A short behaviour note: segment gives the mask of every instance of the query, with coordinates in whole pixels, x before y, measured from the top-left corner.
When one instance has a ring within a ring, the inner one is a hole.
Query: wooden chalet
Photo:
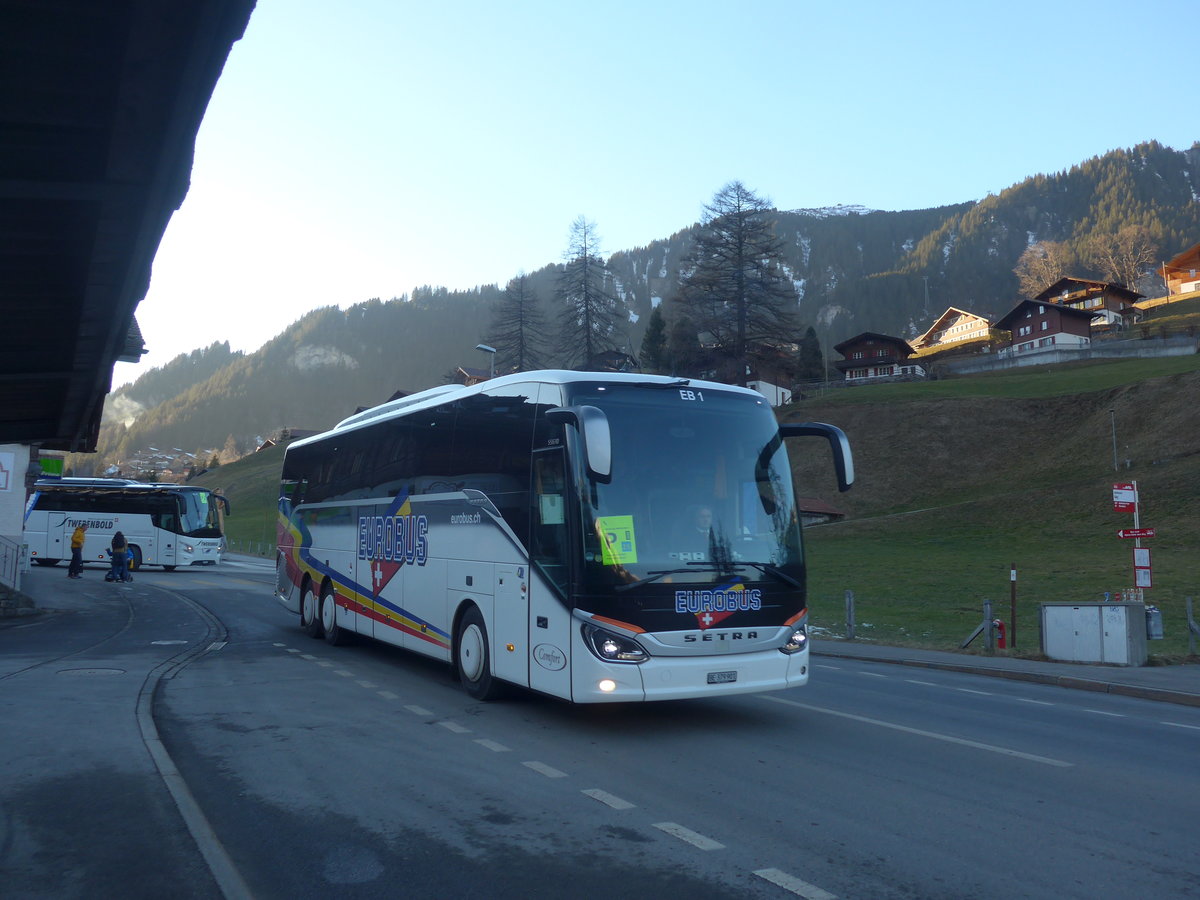
[[[963,347],[969,344],[981,342],[989,343],[1000,336],[986,318],[954,307],[949,307],[933,324],[927,331],[912,341],[911,345],[916,353],[921,356],[929,355],[946,349]]]
[[[1163,278],[1167,288],[1167,295],[1200,293],[1200,244],[1199,242],[1164,264],[1162,270]]]
[[[994,323],[994,327],[1011,332],[1011,338],[1006,353],[1017,354],[1048,348],[1065,349],[1083,349],[1091,344],[1091,324],[1094,317],[1094,311],[1036,300],[1022,300],[1014,309]]]
[[[901,338],[869,332],[864,332],[833,347],[845,358],[834,362],[834,366],[843,373],[847,382],[859,382],[884,378],[912,377],[923,378],[926,374],[924,367],[911,360],[915,350]]]
[[[1037,295],[1034,300],[1091,312],[1096,324],[1119,325],[1130,323],[1138,311],[1133,304],[1146,296],[1119,284],[1065,276]]]
[[[811,498],[797,497],[796,503],[802,527],[836,521],[846,518],[845,512],[818,498]]]

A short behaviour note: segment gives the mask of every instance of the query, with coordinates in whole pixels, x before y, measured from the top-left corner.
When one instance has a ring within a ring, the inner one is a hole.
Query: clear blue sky
[[[189,195],[169,225],[154,264],[150,291],[136,313],[150,351],[139,365],[118,364],[114,386],[214,340],[251,352],[313,308],[400,296],[423,284],[462,288],[498,282],[562,259],[571,221],[581,214],[596,223],[605,255],[666,237],[699,219],[702,207],[724,183],[737,178],[782,209],[852,204],[887,210],[924,208],[981,198],[1037,173],[1058,171],[1107,151],[1154,139],[1180,150],[1195,143],[1194,1],[961,3],[650,0],[593,3],[376,0],[259,0],[244,37],[234,45],[199,132]]]

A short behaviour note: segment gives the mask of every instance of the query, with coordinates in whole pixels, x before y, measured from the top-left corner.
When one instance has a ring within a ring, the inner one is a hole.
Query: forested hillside
[[[776,230],[784,242],[782,263],[798,290],[800,321],[814,327],[827,354],[834,343],[866,330],[912,337],[951,305],[996,318],[1019,299],[1014,268],[1025,249],[1037,241],[1061,242],[1081,259],[1088,239],[1133,224],[1146,228],[1163,260],[1200,241],[1200,144],[1179,152],[1152,142],[1092,159],[1061,173],[1037,175],[981,201],[917,211],[869,211],[851,207],[777,212]],[[486,367],[487,359],[473,348],[487,336],[502,287],[490,284],[466,292],[426,286],[388,301],[370,300],[345,310],[329,307],[309,313],[253,354],[233,353],[226,342],[181,357],[109,396],[94,467],[150,445],[192,449],[224,446],[230,436],[246,451],[256,438],[283,427],[325,428],[360,407],[382,402],[398,390],[414,391],[442,383],[457,365]],[[618,322],[611,344],[636,356],[652,308],[661,304],[671,318],[681,265],[697,226],[693,225],[648,246],[614,251],[607,259]],[[562,265],[550,264],[526,276],[526,286],[544,307],[548,324],[560,320],[553,296]],[[564,350],[549,333],[549,364],[561,366]],[[1076,275],[1099,276],[1080,262]],[[1151,292],[1152,274],[1141,285]],[[767,197],[772,186],[758,185]]]

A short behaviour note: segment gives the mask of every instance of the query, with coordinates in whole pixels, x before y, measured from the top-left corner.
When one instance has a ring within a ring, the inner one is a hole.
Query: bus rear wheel
[[[492,676],[490,669],[490,657],[487,630],[482,615],[473,604],[464,614],[460,622],[455,645],[455,661],[460,681],[468,694],[475,699],[486,701],[497,699],[503,692],[500,682]]]
[[[348,642],[347,632],[338,625],[336,611],[337,607],[335,593],[330,585],[326,585],[322,590],[321,603],[321,622],[326,642],[332,646],[338,646]]]
[[[57,565],[60,560],[40,557],[35,557],[34,562],[41,566],[50,567]]]
[[[308,581],[304,584],[301,602],[301,626],[307,635],[315,639],[320,639],[323,635],[321,624],[319,602],[312,582]]]
[[[130,545],[129,549],[132,557],[129,561],[128,570],[131,572],[138,571],[142,565],[142,553],[139,545]]]

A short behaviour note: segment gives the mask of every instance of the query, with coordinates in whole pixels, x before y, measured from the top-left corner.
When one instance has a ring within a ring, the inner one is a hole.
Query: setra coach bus
[[[746,388],[674,377],[541,370],[505,376],[470,387],[444,385],[361,412],[320,435],[296,441],[286,450],[280,490],[276,597],[309,635],[338,645],[350,634],[367,636],[450,662],[470,696],[491,700],[509,683],[575,702],[681,699],[778,689],[806,683],[809,663],[804,553],[785,438],[816,436],[829,441],[841,491],[854,480],[850,445],[839,428],[817,423],[780,425],[764,396]]]
[[[109,562],[108,550],[116,530],[124,533],[132,555],[131,571],[146,565],[162,566],[168,572],[179,566],[218,564],[224,550],[223,515],[229,515],[229,500],[206,488],[179,484],[145,483],[119,478],[67,478],[38,479],[26,508],[24,535],[33,562],[50,567],[71,556],[70,541],[76,525],[88,526],[83,551],[83,562]]]

